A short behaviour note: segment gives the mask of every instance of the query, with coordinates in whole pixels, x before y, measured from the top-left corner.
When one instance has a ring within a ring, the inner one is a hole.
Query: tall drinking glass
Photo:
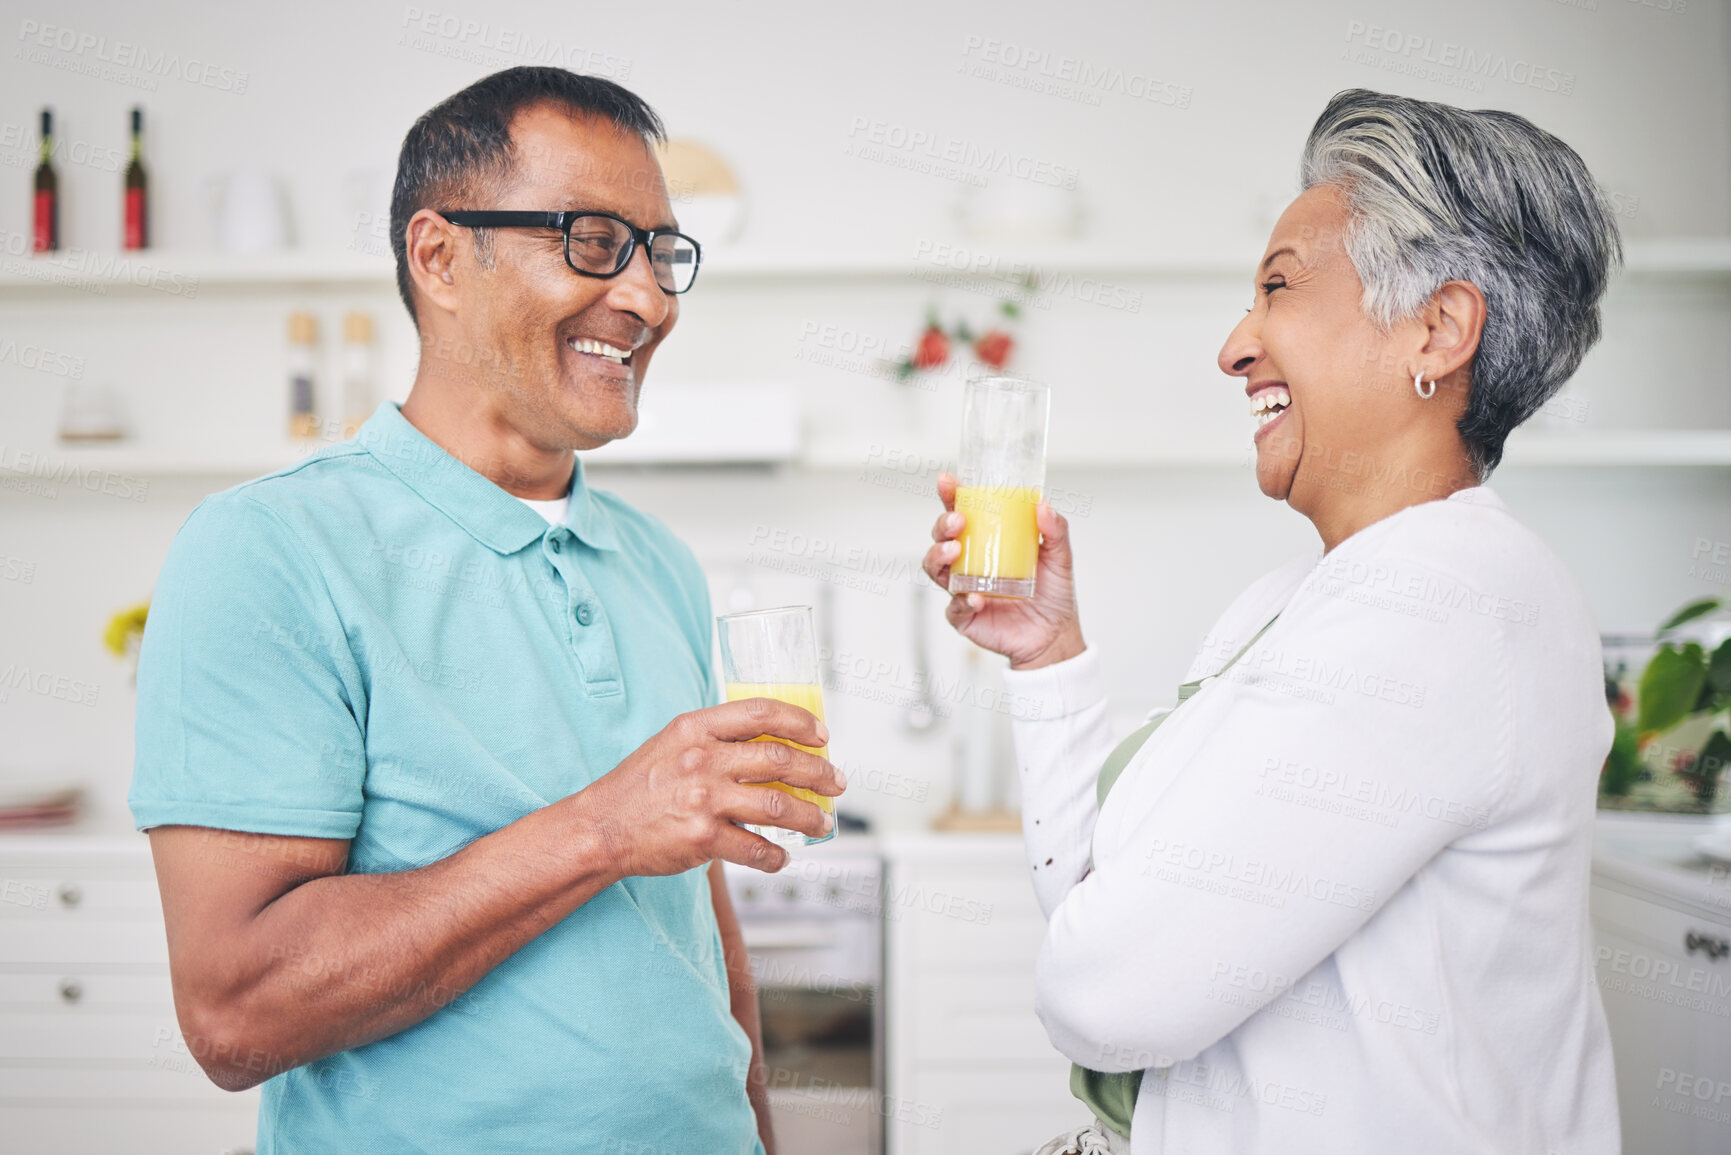
[[[1035,513],[1044,488],[1045,453],[1049,411],[1049,391],[1046,386],[1011,377],[987,377],[967,383],[956,507],[967,520],[960,538],[961,553],[950,568],[949,592],[1025,598],[1033,596],[1039,541]]]
[[[717,624],[726,697],[729,702],[756,697],[776,699],[804,708],[821,720],[824,716],[818,654],[810,606],[792,606],[718,616]],[[747,824],[745,828],[787,849],[824,842],[834,837],[834,829],[818,838],[778,827]],[[825,813],[834,814],[834,799],[810,790],[778,782],[763,784],[818,805]],[[827,758],[827,747],[808,747],[785,743]],[[762,735],[753,741],[785,741]]]

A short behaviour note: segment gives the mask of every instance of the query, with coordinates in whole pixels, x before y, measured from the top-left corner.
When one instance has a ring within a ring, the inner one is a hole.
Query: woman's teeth
[[[584,338],[570,338],[566,344],[576,352],[592,354],[604,357],[622,365],[631,355],[630,351],[618,349],[601,341]]]
[[[1259,427],[1266,425],[1273,420],[1290,405],[1290,395],[1285,388],[1275,388],[1262,391],[1251,398],[1251,413],[1256,419]]]

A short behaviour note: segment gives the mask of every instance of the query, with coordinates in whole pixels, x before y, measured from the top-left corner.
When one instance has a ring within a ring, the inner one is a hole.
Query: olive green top
[[[1130,1136],[1132,1118],[1143,1071],[1104,1073],[1073,1064],[1070,1079],[1070,1090],[1104,1124],[1125,1138]],[[1129,764],[1158,727],[1199,690],[1205,678],[1181,684],[1176,707],[1135,730],[1110,753],[1100,770],[1097,782],[1097,800],[1100,805]],[[1236,663],[1275,622],[1271,619],[1213,676],[1219,676]]]

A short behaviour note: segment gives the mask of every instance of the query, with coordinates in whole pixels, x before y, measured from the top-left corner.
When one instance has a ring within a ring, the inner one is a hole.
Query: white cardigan
[[[1620,1143],[1609,1035],[1593,976],[1587,902],[1597,776],[1611,738],[1598,639],[1584,598],[1557,558],[1482,486],[1404,510],[1357,533],[1327,554],[1286,565],[1242,593],[1207,636],[1188,679],[1211,676],[1277,612],[1279,621],[1222,677],[1211,679],[1147,741],[1097,813],[1095,776],[1113,745],[1096,654],[1006,677],[1036,719],[1015,722],[1030,869],[1049,924],[1037,965],[1037,1011],[1058,1051],[1101,1072],[1145,1069],[1132,1126],[1133,1154],[1524,1155],[1617,1153]]]

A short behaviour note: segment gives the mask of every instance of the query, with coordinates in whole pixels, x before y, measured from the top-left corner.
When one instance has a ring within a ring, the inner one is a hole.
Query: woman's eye
[[[1262,284],[1261,287],[1265,295],[1271,294],[1274,290],[1287,287],[1285,280],[1271,280]]]

